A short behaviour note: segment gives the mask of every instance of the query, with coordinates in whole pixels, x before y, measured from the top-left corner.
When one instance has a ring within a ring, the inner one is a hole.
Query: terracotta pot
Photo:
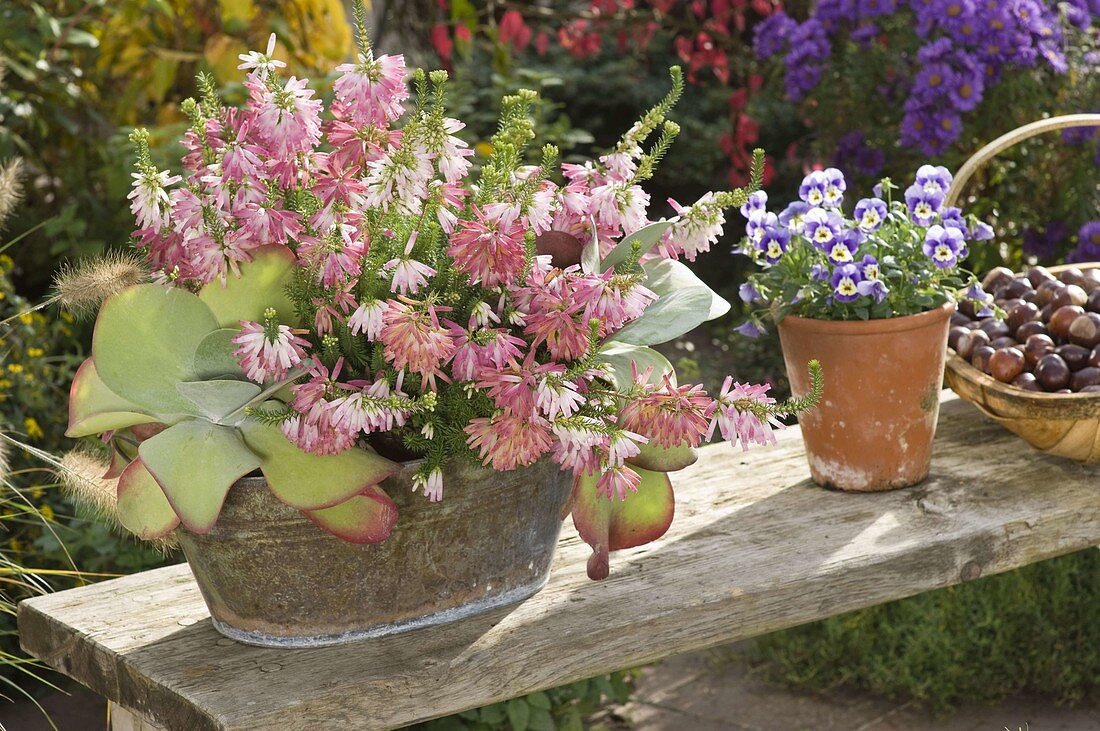
[[[793,393],[799,396],[810,391],[806,362],[816,358],[822,365],[824,380],[822,404],[799,418],[813,480],[822,486],[852,491],[883,491],[917,484],[928,475],[943,379],[949,319],[955,308],[951,303],[937,309],[911,316],[865,321],[828,321],[789,316],[779,322],[778,329]]]
[[[284,647],[319,646],[394,633],[446,622],[522,600],[539,590],[546,582],[572,479],[547,459],[528,468],[502,473],[464,464],[451,464],[446,471],[446,498],[435,504],[409,489],[417,464],[408,462],[402,471],[382,484],[399,508],[399,521],[388,540],[372,545],[354,545],[330,535],[273,496],[262,477],[245,477],[231,488],[219,520],[211,532],[202,536],[179,530],[179,540],[210,611],[214,626],[226,636],[249,644]]]

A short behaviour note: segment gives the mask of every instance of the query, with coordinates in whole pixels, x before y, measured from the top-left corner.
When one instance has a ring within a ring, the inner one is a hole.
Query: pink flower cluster
[[[134,186],[135,239],[162,280],[193,287],[229,279],[264,247],[286,247],[298,264],[292,296],[304,322],[280,322],[272,309],[264,322],[242,322],[236,354],[246,377],[261,384],[289,382],[293,396],[281,431],[305,451],[329,455],[363,444],[367,435],[392,431],[425,460],[414,484],[434,501],[443,498],[443,462],[468,449],[496,470],[511,470],[548,456],[576,475],[599,473],[600,492],[619,499],[636,490],[641,478],[628,462],[644,448],[696,446],[716,430],[730,442],[769,443],[773,424],[759,407],[773,403],[763,387],[727,383],[717,400],[697,386],[676,386],[669,375],[633,372],[633,381],[616,389],[598,350],[658,299],[638,265],[605,269],[580,264],[582,250],[607,255],[623,237],[650,224],[649,196],[642,187],[646,139],[661,121],[636,124],[611,153],[584,165],[563,164],[556,182],[549,164],[524,165],[518,151],[530,136],[522,96],[508,100],[501,130],[478,178],[471,175],[472,151],[458,135],[465,126],[443,110],[444,79],[436,73],[417,76],[418,104],[411,105],[404,58],[362,52],[355,62],[338,66],[333,102],[326,112],[305,79],[280,80],[270,49],[241,56],[249,98],[243,109],[224,108],[214,97],[190,105],[183,180],[157,171],[143,154]],[[716,197],[710,194],[693,206],[675,206],[680,218],[642,261],[682,255],[691,260],[717,240],[724,222]],[[546,251],[548,235],[576,251]]]

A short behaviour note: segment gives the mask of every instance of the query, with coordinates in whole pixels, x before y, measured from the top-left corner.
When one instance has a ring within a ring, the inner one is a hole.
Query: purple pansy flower
[[[992,316],[994,311],[991,305],[994,300],[993,295],[985,292],[980,283],[975,280],[963,293],[963,298],[973,303],[975,309],[975,313],[978,318],[983,318]]]
[[[945,269],[955,265],[965,248],[965,243],[962,231],[958,229],[935,224],[928,228],[923,246],[924,253],[931,258],[938,268]]]
[[[873,255],[867,254],[863,258],[859,265],[861,275],[865,279],[879,279],[881,275],[880,267],[877,260]]]
[[[858,230],[843,230],[826,249],[826,253],[830,261],[834,264],[844,264],[854,261],[854,255],[859,246],[862,241],[862,237]]]
[[[813,281],[826,281],[829,277],[829,271],[827,267],[818,263],[816,263],[811,266],[810,274]]]
[[[740,207],[740,211],[741,215],[748,219],[752,217],[753,213],[761,211],[766,211],[766,206],[768,198],[766,192],[761,189],[750,194],[745,204]]]
[[[814,171],[804,177],[799,189],[799,197],[810,206],[815,207],[819,207],[825,205],[826,201],[826,189],[829,185],[824,171]]]
[[[862,277],[857,266],[853,264],[845,264],[836,268],[831,278],[831,283],[834,289],[833,294],[837,301],[844,302],[850,302],[860,298],[859,287]]]
[[[828,168],[822,171],[825,182],[824,195],[824,207],[829,208],[839,208],[843,200],[843,196],[846,189],[846,183],[842,172],[836,168]]]
[[[807,212],[804,219],[804,234],[815,246],[823,251],[828,251],[834,240],[841,233],[842,221],[838,215],[820,208],[814,208]]]
[[[764,234],[767,229],[777,227],[779,222],[777,216],[773,213],[761,211],[753,211],[750,216],[746,225],[746,234],[750,241],[755,245],[763,238]]]
[[[944,201],[944,193],[937,189],[929,190],[915,183],[906,190],[904,195],[912,221],[918,225],[927,227],[932,224],[936,214],[940,211]]]
[[[756,338],[766,333],[766,330],[753,320],[748,320],[734,329],[740,334],[750,338]]]
[[[779,214],[778,218],[779,222],[790,230],[792,234],[802,234],[804,230],[804,222],[805,214],[812,208],[808,204],[802,201],[796,201],[791,203]]]
[[[779,261],[787,250],[789,246],[791,235],[786,228],[779,226],[774,226],[766,229],[760,240],[756,245],[757,249],[761,252],[768,263],[773,265]]]
[[[887,214],[887,205],[879,198],[862,198],[856,205],[854,212],[855,219],[861,231],[868,233],[875,231],[884,224]]]
[[[762,298],[759,293],[751,283],[746,282],[740,285],[738,292],[740,299],[747,304],[758,301]]]
[[[958,207],[946,207],[940,210],[940,223],[946,227],[951,227],[959,229],[965,233],[967,230],[967,226],[961,211]]]
[[[946,167],[924,164],[918,168],[915,179],[915,184],[927,191],[938,191],[945,194],[949,188],[952,181],[953,177]]]
[[[882,302],[890,292],[883,281],[879,279],[865,279],[857,284],[857,290],[860,296],[871,296],[876,304]]]
[[[977,241],[991,240],[994,236],[994,229],[988,224],[981,221],[975,221],[973,225],[969,227],[967,234],[970,239]]]

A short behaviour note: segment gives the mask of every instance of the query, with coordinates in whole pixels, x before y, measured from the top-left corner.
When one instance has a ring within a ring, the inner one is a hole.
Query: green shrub
[[[895,698],[913,699],[944,712],[963,701],[995,701],[1015,694],[1035,694],[1071,705],[1097,699],[1100,688],[1100,602],[1096,601],[1100,580],[1100,550],[1090,549],[1013,571],[768,635],[755,644],[754,653],[776,677],[796,686],[825,690],[846,686]]]

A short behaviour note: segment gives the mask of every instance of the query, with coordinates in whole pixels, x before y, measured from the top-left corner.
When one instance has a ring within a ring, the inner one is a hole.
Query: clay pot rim
[[[788,315],[778,322],[778,327],[785,327],[793,331],[809,332],[842,335],[865,335],[902,332],[921,328],[948,318],[956,311],[955,302],[948,302],[937,308],[911,315],[889,318],[865,320],[828,320],[802,317],[795,315]]]

